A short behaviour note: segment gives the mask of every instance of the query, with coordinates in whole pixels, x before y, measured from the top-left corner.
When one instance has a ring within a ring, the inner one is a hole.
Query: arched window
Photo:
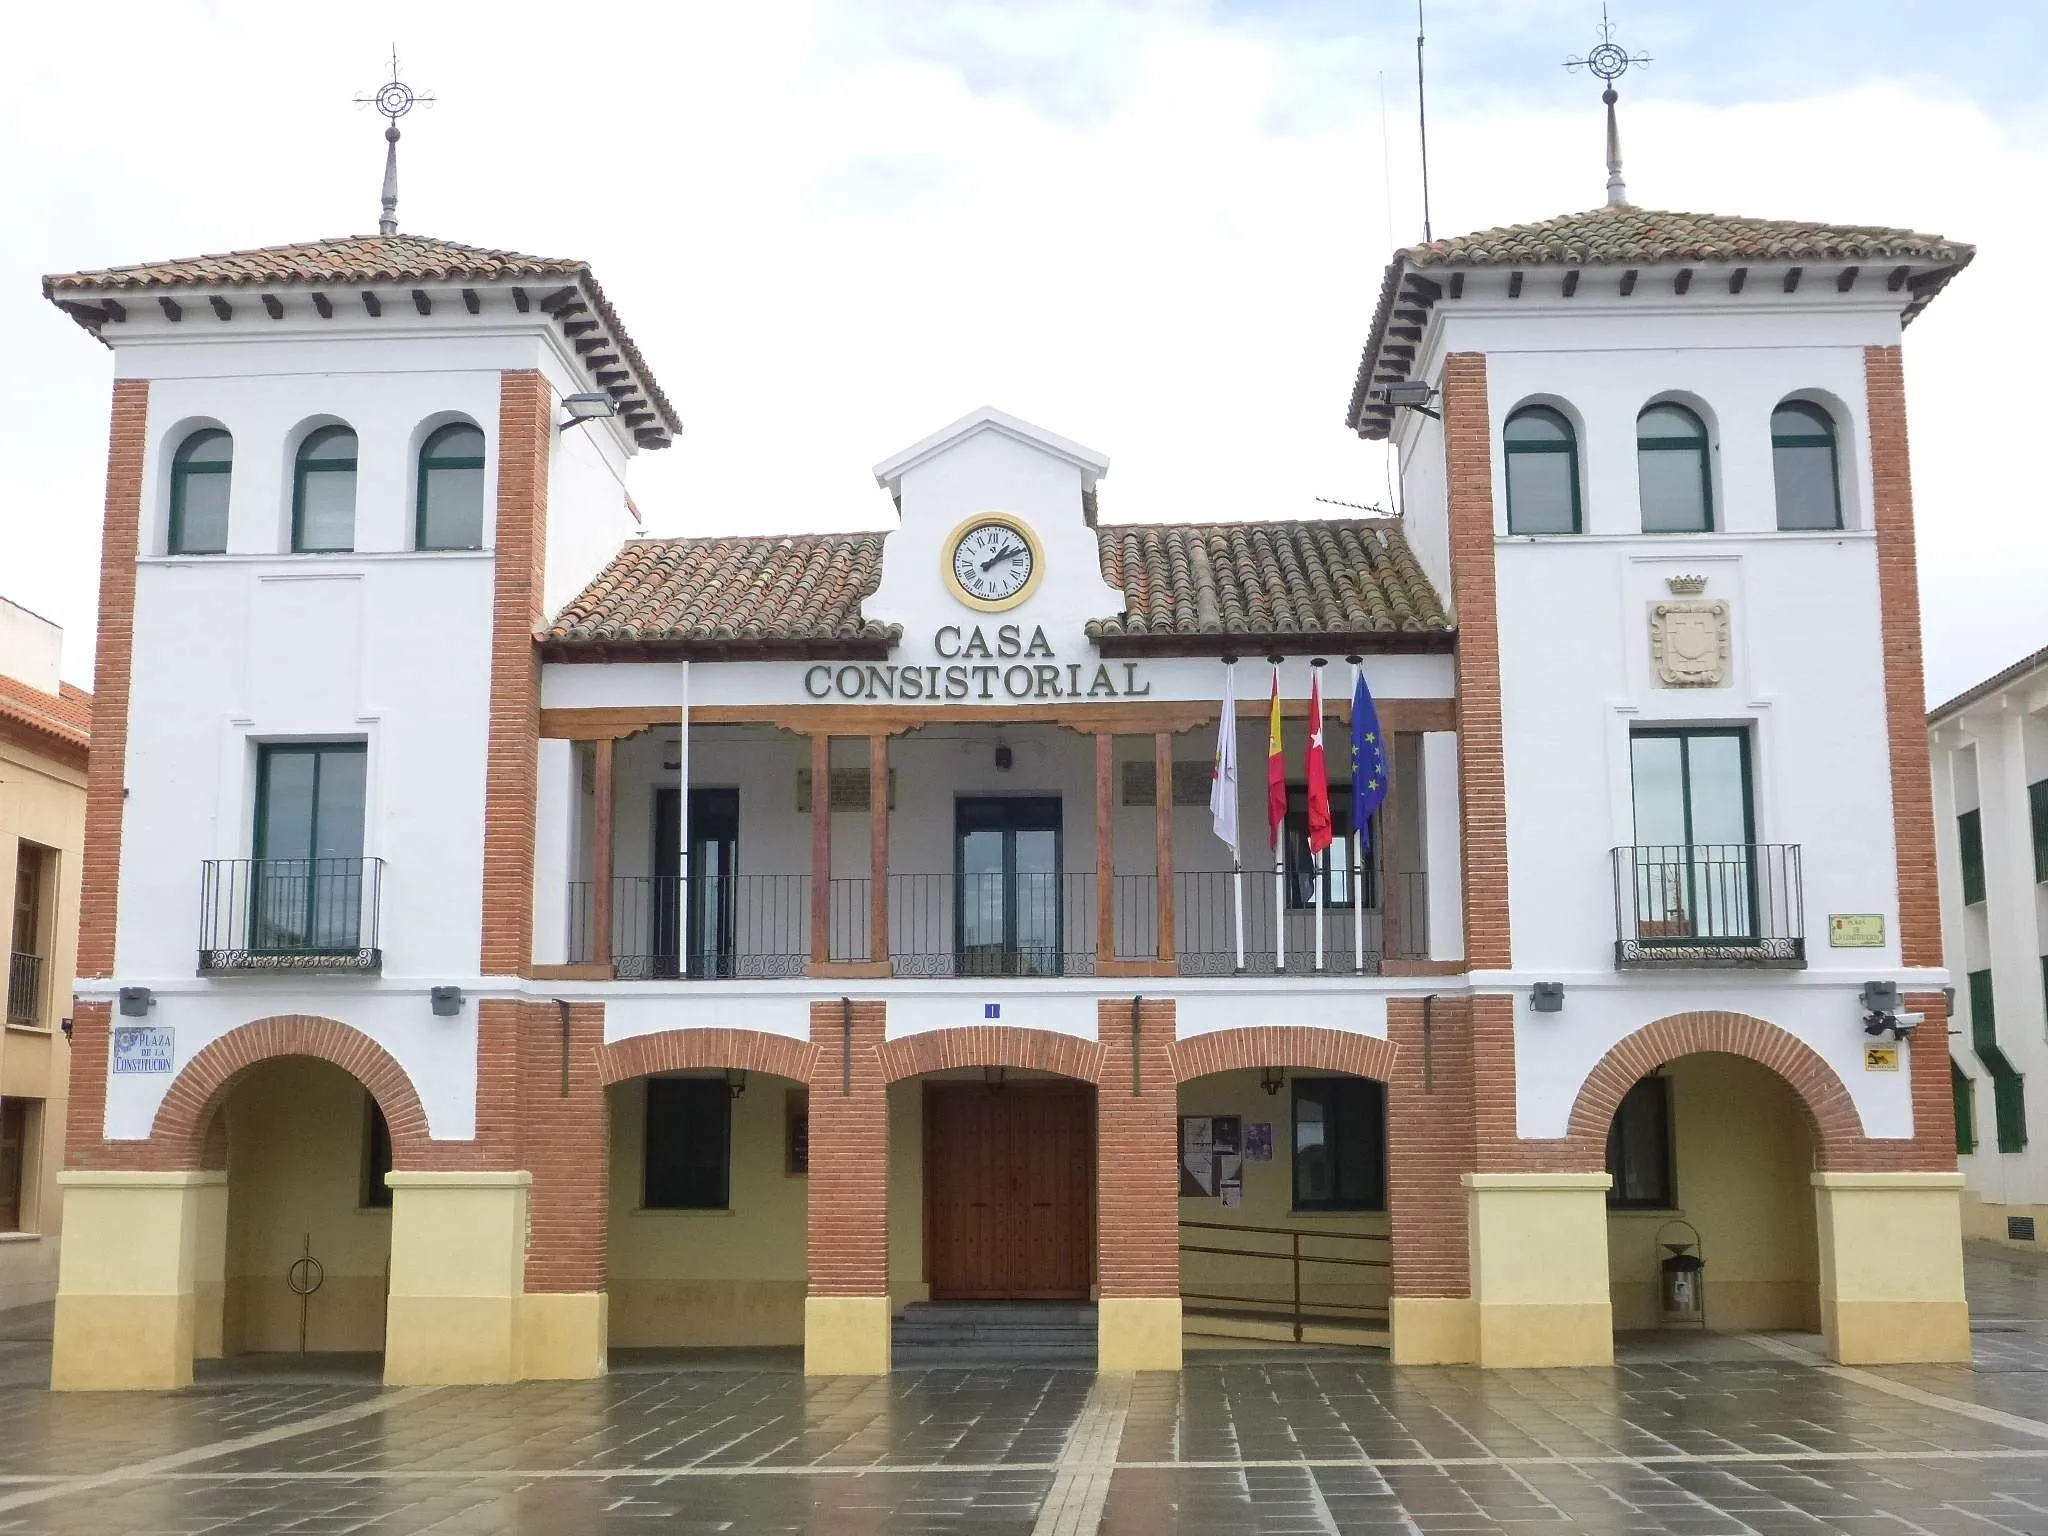
[[[1643,532],[1705,532],[1713,529],[1711,478],[1707,432],[1699,417],[1685,406],[1665,402],[1645,409],[1638,417],[1638,463]]]
[[[226,551],[232,462],[232,438],[226,430],[210,428],[193,432],[178,447],[172,459],[167,547],[169,554],[217,554]]]
[[[357,466],[357,437],[350,428],[330,425],[310,434],[298,450],[294,478],[292,549],[296,552],[346,552],[352,550]]]
[[[1822,407],[1808,402],[1786,400],[1773,413],[1771,426],[1778,527],[1782,530],[1833,530],[1842,527],[1836,438],[1833,420]]]
[[[1577,533],[1580,529],[1579,469],[1576,436],[1571,423],[1561,412],[1549,406],[1531,405],[1515,411],[1504,428],[1508,527],[1510,534]]]
[[[483,546],[484,462],[485,443],[482,431],[472,424],[459,422],[439,427],[422,445],[418,467],[416,547],[423,550],[477,549]]]

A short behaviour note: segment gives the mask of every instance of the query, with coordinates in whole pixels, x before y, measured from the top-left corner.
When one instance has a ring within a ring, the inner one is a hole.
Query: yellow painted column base
[[[1971,1351],[1962,1257],[1962,1174],[1949,1172],[1819,1172],[1812,1174],[1817,1209],[1822,1320],[1830,1357],[1845,1364],[1890,1364],[1970,1361]]]
[[[1479,1359],[1478,1320],[1471,1298],[1405,1297],[1395,1296],[1390,1305],[1391,1360],[1395,1365],[1437,1365],[1474,1363]]]
[[[505,1384],[519,1380],[518,1322],[523,1298],[515,1296],[393,1296],[389,1298],[386,1327],[384,1378],[387,1385]]]
[[[1486,1368],[1552,1368],[1611,1365],[1613,1361],[1613,1330],[1611,1305],[1600,1303],[1522,1303],[1480,1304],[1477,1308],[1477,1363]]]
[[[892,1310],[889,1296],[807,1296],[804,1305],[804,1373],[811,1376],[886,1375],[891,1371]]]
[[[1101,1297],[1098,1303],[1098,1370],[1106,1372],[1133,1371],[1181,1371],[1183,1364],[1183,1311],[1181,1299],[1176,1297]]]
[[[524,1171],[398,1171],[385,1175],[393,1194],[390,1287],[386,1324],[385,1381],[395,1385],[497,1384],[520,1380],[523,1279],[531,1174]]]
[[[1848,1365],[1967,1362],[1972,1358],[1969,1314],[1966,1302],[1916,1301],[1857,1301],[1833,1303],[1827,1328],[1831,1358]]]
[[[1485,1368],[1543,1368],[1611,1365],[1613,1319],[1608,1271],[1606,1191],[1612,1181],[1606,1173],[1557,1172],[1553,1173],[1468,1173],[1461,1177],[1468,1194],[1469,1263],[1476,1317],[1477,1363]]]
[[[190,1385],[193,1379],[195,1306],[192,1295],[61,1294],[56,1298],[51,1387],[61,1391],[170,1390]]]
[[[521,1377],[530,1380],[591,1379],[606,1373],[608,1341],[608,1295],[603,1292],[587,1293],[527,1293],[522,1296],[519,1321],[519,1356]]]

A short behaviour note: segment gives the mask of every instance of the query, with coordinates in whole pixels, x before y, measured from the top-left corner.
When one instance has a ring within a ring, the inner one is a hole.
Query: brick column
[[[1389,999],[1389,1040],[1397,1049],[1396,1065],[1388,1084],[1388,1189],[1392,1268],[1391,1330],[1393,1359],[1399,1364],[1467,1363],[1477,1359],[1476,1323],[1471,1300],[1466,1192],[1460,1180],[1474,1165],[1470,999],[1461,998]]]
[[[879,1001],[820,1000],[811,1005],[811,1038],[818,1051],[809,1089],[808,1286],[805,1304],[805,1373],[812,1375],[879,1375],[890,1371],[891,1311],[888,1268],[889,1109],[879,1049],[884,1039],[885,1005]],[[823,787],[814,781],[814,798]]]
[[[1105,1051],[1097,1098],[1097,1208],[1099,1316],[1098,1368],[1105,1371],[1179,1370],[1182,1362],[1182,1322],[1179,1279],[1177,1088],[1169,1051],[1176,1035],[1176,1008],[1171,1000],[1104,999],[1098,1003],[1098,1034]]]
[[[532,1176],[519,1338],[520,1369],[523,1379],[583,1378],[604,1374],[607,1345],[606,1251],[608,1220],[608,1117],[600,1067],[604,1014],[603,1004],[566,1005],[538,1002],[520,1005],[518,1099],[522,1165]]]

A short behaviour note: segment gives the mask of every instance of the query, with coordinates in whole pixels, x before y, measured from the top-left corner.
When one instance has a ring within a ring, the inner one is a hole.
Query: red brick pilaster
[[[568,1005],[566,1027],[563,1006],[549,1001],[520,1005],[518,1096],[522,1165],[532,1176],[525,1287],[528,1292],[584,1293],[605,1290],[608,1207],[608,1122],[602,1066],[604,1005]]]
[[[542,616],[549,467],[553,436],[553,393],[537,370],[513,370],[501,375],[489,730],[486,768],[481,969],[487,975],[522,975],[530,968],[535,834],[538,795],[539,661],[533,633]]]
[[[1388,1083],[1388,1187],[1393,1294],[1408,1297],[1463,1297],[1470,1292],[1466,1196],[1461,1175],[1475,1169],[1471,1014],[1469,998],[1389,999],[1389,1036],[1396,1050]]]
[[[1106,999],[1098,1002],[1098,1034],[1103,1050],[1097,1098],[1097,1183],[1098,1283],[1102,1297],[1166,1298],[1179,1296],[1178,1095],[1172,1057],[1177,1022],[1172,1000],[1143,1000],[1134,1011],[1131,999]]]
[[[811,1037],[817,1053],[809,1090],[808,1291],[811,1296],[884,1296],[889,1292],[888,1243],[889,1123],[882,1053],[886,1007],[882,1002],[823,1000],[811,1004]]]

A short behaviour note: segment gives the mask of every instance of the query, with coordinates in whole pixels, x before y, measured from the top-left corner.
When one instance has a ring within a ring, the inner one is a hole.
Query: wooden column
[[[608,737],[593,741],[594,773],[594,843],[592,867],[591,938],[590,963],[610,968],[613,958],[612,935],[613,879],[615,828],[615,741]]]
[[[870,901],[871,961],[886,966],[891,958],[890,933],[889,856],[890,808],[889,739],[885,734],[869,737],[870,865]]]
[[[829,962],[831,843],[830,798],[830,735],[822,733],[811,736],[811,961],[813,966]]]
[[[1173,738],[1170,732],[1155,733],[1155,840],[1157,876],[1157,958],[1162,962],[1174,962],[1177,958],[1175,886],[1173,838]]]
[[[1382,931],[1381,940],[1381,965],[1384,973],[1388,962],[1400,956],[1404,913],[1399,874],[1404,851],[1400,831],[1398,737],[1383,728],[1387,773],[1387,793],[1380,809],[1380,834],[1370,856],[1378,861]]]
[[[1095,779],[1097,859],[1097,932],[1096,949],[1098,965],[1115,960],[1114,897],[1115,857],[1112,790],[1114,736],[1098,732],[1095,736]]]

